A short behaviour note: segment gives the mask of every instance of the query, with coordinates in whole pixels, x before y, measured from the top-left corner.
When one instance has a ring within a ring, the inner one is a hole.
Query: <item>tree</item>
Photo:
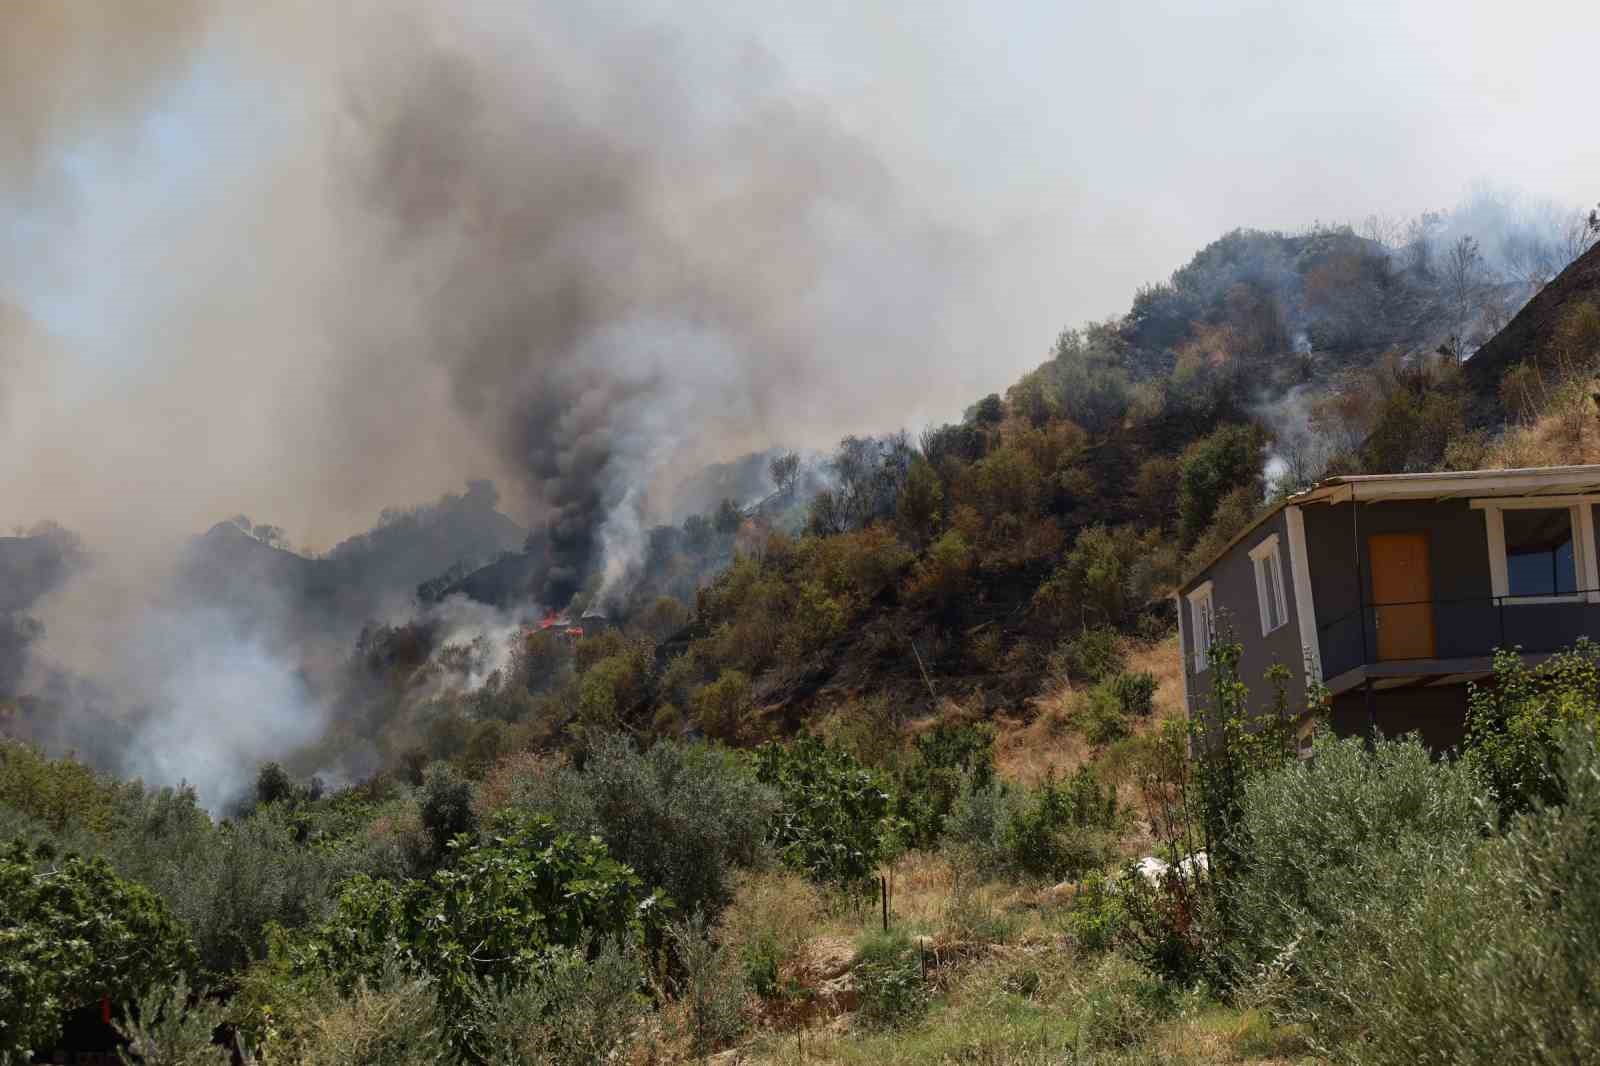
[[[900,525],[916,544],[926,544],[937,532],[943,518],[944,489],[937,472],[927,459],[919,457],[913,460],[897,504],[897,516]]]
[[[713,521],[716,531],[720,534],[727,536],[736,532],[743,523],[744,517],[742,509],[731,498],[723,498],[717,510]]]
[[[1463,235],[1447,250],[1443,270],[1444,285],[1454,313],[1455,332],[1448,345],[1457,363],[1464,358],[1465,331],[1474,304],[1482,286],[1483,276],[1483,260],[1477,241],[1469,235]]]
[[[1206,529],[1221,499],[1236,488],[1248,487],[1260,496],[1263,459],[1263,442],[1260,430],[1252,425],[1235,424],[1224,426],[1191,446],[1181,461],[1179,495],[1180,539],[1185,546],[1192,545]]]
[[[124,1003],[194,967],[194,949],[163,902],[147,888],[118,878],[103,860],[71,856],[58,861],[47,847],[33,852],[19,841],[0,850],[0,1061],[29,1061],[28,1051],[47,1048],[58,1034],[63,1012],[107,998]]]
[[[797,453],[790,451],[774,457],[769,463],[769,473],[777,489],[787,499],[792,499],[798,483],[800,468],[800,458]]]

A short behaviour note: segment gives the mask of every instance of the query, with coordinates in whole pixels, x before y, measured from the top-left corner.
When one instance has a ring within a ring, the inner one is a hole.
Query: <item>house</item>
[[[1527,469],[1333,477],[1278,503],[1181,585],[1177,595],[1186,702],[1192,711],[1204,705],[1212,678],[1206,661],[1211,641],[1225,635],[1240,645],[1239,679],[1249,686],[1251,711],[1270,709],[1274,690],[1263,674],[1276,662],[1290,668],[1288,707],[1302,712],[1309,683],[1320,681],[1332,696],[1332,727],[1339,734],[1418,732],[1434,751],[1457,746],[1464,734],[1468,683],[1489,677],[1495,649],[1516,648],[1533,663],[1587,635],[1600,636],[1600,557],[1596,545],[1596,505],[1600,503],[1600,465]]]

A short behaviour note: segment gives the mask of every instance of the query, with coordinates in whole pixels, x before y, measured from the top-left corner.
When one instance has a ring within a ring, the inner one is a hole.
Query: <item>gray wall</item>
[[[1582,603],[1498,605],[1493,599],[1485,520],[1481,511],[1472,509],[1466,499],[1434,501],[1399,501],[1302,507],[1311,567],[1312,590],[1325,678],[1330,678],[1365,661],[1376,661],[1376,637],[1371,610],[1357,609],[1373,602],[1366,538],[1376,532],[1425,532],[1429,538],[1437,656],[1444,659],[1489,655],[1498,646],[1519,646],[1532,653],[1559,650],[1585,634],[1600,634],[1600,606]],[[1358,538],[1363,549],[1358,572],[1354,547]]]
[[[1373,603],[1370,569],[1366,555],[1366,538],[1375,533],[1421,532],[1428,535],[1433,597],[1438,603],[1434,613],[1437,654],[1443,658],[1483,655],[1498,642],[1499,614],[1493,602],[1484,516],[1462,499],[1441,501],[1401,501],[1305,506],[1303,513],[1325,677],[1330,678],[1363,662],[1376,660],[1376,634],[1371,610],[1359,611],[1360,605]],[[1355,543],[1361,543],[1360,567],[1356,564]]]
[[[1209,705],[1212,672],[1194,673],[1194,638],[1187,594],[1208,579],[1213,583],[1213,601],[1222,637],[1230,631],[1241,646],[1239,677],[1250,688],[1250,711],[1262,713],[1271,710],[1275,690],[1263,675],[1276,662],[1288,667],[1291,677],[1285,688],[1290,713],[1298,713],[1305,706],[1304,650],[1299,628],[1292,564],[1285,515],[1280,511],[1234,546],[1224,557],[1179,590],[1179,621],[1187,654],[1184,665],[1191,709]],[[1267,636],[1262,636],[1253,560],[1248,552],[1276,532],[1279,539],[1288,616],[1288,622]]]

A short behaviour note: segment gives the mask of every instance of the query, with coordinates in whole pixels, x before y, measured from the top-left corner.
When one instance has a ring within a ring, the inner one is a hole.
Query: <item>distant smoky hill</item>
[[[226,608],[240,617],[337,630],[340,637],[354,634],[364,622],[389,610],[408,607],[419,586],[447,571],[466,573],[523,547],[528,534],[521,525],[497,510],[498,495],[488,482],[473,482],[463,495],[447,495],[436,503],[412,509],[385,511],[375,528],[341,542],[323,557],[310,557],[288,549],[277,527],[255,524],[243,515],[218,524],[188,545],[178,568],[176,592],[185,600]]]
[[[1600,245],[1596,245],[1575,260],[1528,301],[1503,329],[1480,348],[1464,366],[1465,375],[1486,414],[1501,415],[1500,387],[1508,372],[1522,363],[1562,374],[1563,324],[1579,325],[1571,316],[1589,304],[1600,318]]]
[[[0,538],[0,700],[15,695],[23,677],[29,645],[42,633],[42,627],[28,612],[40,599],[60,586],[83,561],[82,549],[76,537],[59,527],[45,523],[26,535]]]
[[[520,551],[504,554],[493,562],[469,571],[458,568],[429,583],[418,591],[424,601],[438,601],[457,594],[490,606],[504,608],[532,602],[549,568],[546,533],[537,530],[527,537]]]
[[[82,549],[76,537],[68,531],[47,523],[22,536],[0,538],[0,615],[29,609],[43,596],[57,587],[82,561]]]

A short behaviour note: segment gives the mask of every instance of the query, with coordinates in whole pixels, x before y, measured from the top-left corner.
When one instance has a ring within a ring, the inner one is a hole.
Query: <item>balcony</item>
[[[1565,649],[1584,636],[1600,636],[1600,590],[1582,590],[1566,596],[1513,596],[1392,602],[1367,605],[1318,627],[1323,678],[1335,694],[1372,682],[1376,689],[1437,682],[1455,683],[1481,678],[1491,672],[1493,652],[1501,648],[1517,648],[1533,662]]]

